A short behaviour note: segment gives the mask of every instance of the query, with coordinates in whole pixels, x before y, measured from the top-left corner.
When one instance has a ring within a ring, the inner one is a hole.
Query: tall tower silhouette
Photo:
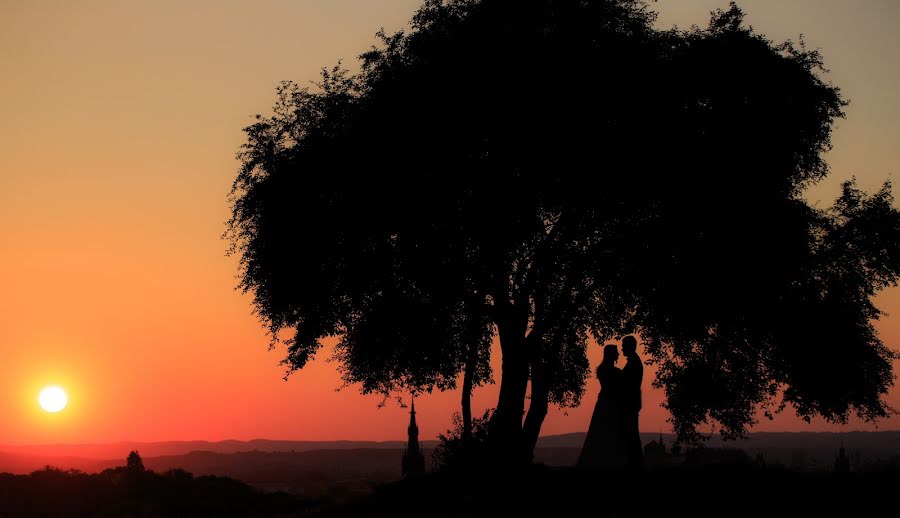
[[[410,420],[408,428],[408,442],[403,455],[402,462],[402,474],[404,478],[412,477],[424,474],[425,470],[425,465],[424,458],[418,438],[418,429],[415,417],[414,398],[411,405]]]

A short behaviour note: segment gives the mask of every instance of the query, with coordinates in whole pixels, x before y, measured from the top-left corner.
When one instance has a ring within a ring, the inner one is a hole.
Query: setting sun
[[[61,387],[55,386],[47,386],[40,393],[38,399],[41,408],[50,413],[56,413],[62,411],[66,406],[68,402],[68,397],[66,393]]]

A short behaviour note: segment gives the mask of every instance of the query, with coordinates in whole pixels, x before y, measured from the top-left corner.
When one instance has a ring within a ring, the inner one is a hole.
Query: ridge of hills
[[[179,469],[198,475],[212,475],[240,480],[265,491],[281,491],[311,497],[369,492],[374,486],[400,479],[401,459],[405,443],[401,441],[293,441],[257,439],[249,441],[218,441],[121,442],[112,444],[27,446],[0,447],[0,472],[29,473],[47,466],[93,473],[123,465],[129,451],[140,451],[145,467],[159,473]],[[728,442],[714,437],[707,442],[707,447],[741,449],[752,457],[760,455],[767,461],[805,470],[825,468],[833,464],[836,453],[842,445],[861,462],[882,459],[900,459],[900,431],[881,432],[810,432],[792,433],[780,432],[754,433],[746,440]],[[540,437],[535,453],[535,463],[551,466],[574,466],[584,440],[585,432]],[[421,441],[428,466],[431,462],[431,454],[438,441]],[[660,434],[643,433],[643,444],[659,439]],[[670,446],[674,438],[671,434],[661,434],[665,443]]]
[[[127,441],[108,443],[78,444],[0,445],[0,452],[24,456],[57,457],[74,457],[88,459],[108,459],[123,458],[133,451],[139,451],[143,457],[150,457],[185,454],[195,451],[204,451],[227,454],[254,450],[274,452],[307,451],[325,449],[333,450],[366,448],[377,449],[395,449],[404,447],[405,441],[358,441],[346,440],[324,441],[306,441],[254,439],[248,441],[234,440],[212,441],[197,440],[185,441],[159,441],[149,442]],[[437,440],[421,442],[436,445]]]
[[[355,440],[309,441],[254,439],[249,441],[234,440],[212,441],[167,441],[145,442],[127,441],[110,443],[80,444],[0,445],[0,455],[10,455],[19,457],[70,458],[101,460],[123,459],[133,450],[139,451],[143,458],[179,455],[200,451],[226,454],[252,451],[271,452],[303,452],[316,450],[401,449],[405,448],[405,441],[361,441]],[[875,449],[900,450],[900,431],[855,431],[847,432],[752,432],[747,440],[725,441],[716,435],[705,444],[710,447],[753,448],[838,448],[842,442],[849,449]],[[585,431],[565,434],[541,436],[538,441],[538,448],[581,448],[585,437]],[[674,441],[674,434],[641,433],[643,443],[663,437],[664,441],[670,444]],[[422,440],[422,447],[430,449],[437,446],[438,440]]]

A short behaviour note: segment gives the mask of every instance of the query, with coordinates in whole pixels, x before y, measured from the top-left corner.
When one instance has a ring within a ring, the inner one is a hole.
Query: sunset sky
[[[235,290],[237,267],[221,237],[229,213],[226,197],[238,166],[234,156],[253,113],[268,113],[280,80],[308,83],[339,60],[354,68],[356,56],[375,43],[375,31],[403,29],[420,0],[214,0],[92,1],[0,0],[0,444],[73,443],[141,440],[273,438],[307,440],[404,438],[407,412],[393,403],[377,409],[380,398],[360,396],[355,386],[337,392],[341,380],[324,350],[309,367],[283,381],[282,350],[267,351],[268,339],[251,311],[250,298]],[[900,35],[900,3],[892,0],[744,0],[748,23],[777,42],[803,34],[808,46],[821,49],[832,80],[851,102],[834,135],[830,179],[808,193],[809,199],[827,206],[836,195],[839,182],[855,175],[863,188],[874,190],[900,170]],[[710,9],[728,7],[725,0],[659,0],[659,27],[705,25]],[[449,428],[451,412],[458,410],[458,392],[426,396],[416,401],[422,438],[432,438]],[[546,435],[586,430],[599,385],[592,377],[581,408],[551,412],[542,430]],[[900,349],[900,288],[879,295],[879,306],[891,314],[877,324],[883,339],[894,351]],[[659,395],[645,378],[642,431],[669,431]],[[57,415],[43,412],[36,402],[40,389],[53,383],[67,389],[70,405]],[[834,430],[839,428],[784,415],[755,430]],[[477,390],[474,409],[479,413],[496,402],[497,385]],[[900,417],[881,422],[880,429],[900,429]],[[887,400],[900,409],[900,387]],[[591,346],[592,367],[599,361],[599,347]],[[854,422],[844,429],[872,429],[871,425]]]

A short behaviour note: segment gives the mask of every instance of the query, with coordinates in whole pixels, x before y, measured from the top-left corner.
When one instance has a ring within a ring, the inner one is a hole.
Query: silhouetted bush
[[[438,436],[439,443],[432,455],[434,469],[449,471],[469,469],[485,462],[488,454],[487,448],[488,426],[493,410],[488,408],[481,418],[474,418],[472,422],[472,435],[469,441],[463,440],[463,430],[464,424],[460,413],[454,413],[452,417],[453,428]]]
[[[126,468],[131,471],[136,472],[142,472],[145,470],[142,459],[137,451],[131,451],[126,460]]]

